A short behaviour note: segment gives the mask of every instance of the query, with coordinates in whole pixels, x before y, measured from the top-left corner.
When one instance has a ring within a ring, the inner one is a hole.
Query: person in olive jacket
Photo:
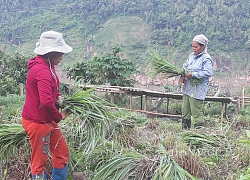
[[[206,96],[208,89],[209,79],[212,75],[213,71],[213,61],[211,57],[207,52],[208,39],[202,34],[201,34],[194,37],[192,42],[192,46],[193,52],[189,56],[185,63],[183,65],[183,69],[185,70],[186,74],[179,79],[179,84],[183,84],[182,91],[183,95],[182,104],[182,125],[183,129],[189,129],[191,126],[191,117],[194,122],[194,127],[199,126],[204,123],[203,116],[203,108],[204,100]]]

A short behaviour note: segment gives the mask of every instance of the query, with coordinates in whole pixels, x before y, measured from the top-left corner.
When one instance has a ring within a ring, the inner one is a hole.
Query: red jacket
[[[57,98],[60,95],[58,91],[59,87],[59,80],[55,72],[54,65],[51,64],[51,69],[48,63],[45,59],[38,55],[36,57],[29,60],[27,66],[29,69],[26,82],[26,98],[22,112],[22,117],[29,120],[39,123],[44,123],[53,121],[57,123],[62,119],[62,115],[55,106]]]

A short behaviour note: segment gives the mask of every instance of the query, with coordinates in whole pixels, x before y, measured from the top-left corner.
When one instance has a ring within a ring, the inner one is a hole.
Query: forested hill
[[[109,20],[121,17],[138,17],[137,29],[143,24],[143,27],[147,27],[150,31],[143,40],[135,38],[129,44],[130,48],[125,46],[129,43],[122,43],[122,37],[116,43],[110,45],[118,45],[122,47],[124,54],[137,55],[136,60],[141,60],[146,59],[145,54],[146,49],[150,46],[156,45],[167,51],[163,53],[169,53],[174,51],[176,54],[190,50],[190,42],[194,35],[203,33],[210,39],[209,52],[214,56],[218,56],[228,54],[239,61],[248,62],[249,51],[250,47],[250,15],[249,11],[250,7],[250,2],[245,0],[184,0],[105,0],[20,0],[0,0],[0,48],[6,51],[12,51],[14,46],[19,47],[19,51],[26,53],[32,49],[42,31],[53,29],[62,32],[75,50],[75,57],[79,58],[86,57],[86,48],[87,42],[94,44],[93,47],[97,53],[105,48],[107,39],[103,38],[103,43],[100,37],[97,41],[95,38],[96,33],[106,32],[113,35],[113,39],[120,35],[115,27],[108,32],[103,29],[109,25],[103,25]],[[132,31],[128,34],[124,33],[124,37],[134,36]],[[131,27],[130,30],[137,24],[134,22],[126,25]],[[101,37],[105,37],[104,33]]]

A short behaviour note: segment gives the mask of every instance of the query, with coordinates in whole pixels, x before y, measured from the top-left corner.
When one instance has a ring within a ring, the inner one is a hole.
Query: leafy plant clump
[[[79,77],[85,83],[89,83],[94,85],[98,85],[108,83],[112,86],[133,86],[135,82],[130,76],[135,73],[137,72],[135,64],[131,61],[126,59],[122,59],[120,54],[122,50],[118,47],[112,47],[112,52],[104,55],[100,57],[95,57],[91,60],[79,62],[75,64],[71,67],[66,67],[68,77],[75,79],[75,78]]]
[[[93,88],[83,91],[75,92],[70,96],[64,99],[63,100],[62,102],[58,103],[59,107],[64,109],[74,114],[82,117],[83,116],[88,116],[89,118],[96,119],[106,117],[108,112],[106,109],[107,106],[111,106],[111,104],[99,97],[94,94],[90,93],[95,89]]]
[[[15,153],[21,145],[25,144],[27,136],[21,124],[15,123],[11,123],[13,124],[4,124],[0,125],[0,149],[1,159],[4,158],[5,158]]]
[[[187,143],[196,148],[199,148],[204,146],[221,147],[225,142],[223,141],[223,137],[218,135],[209,134],[196,132],[193,131],[189,131],[182,134],[182,140]]]
[[[65,127],[67,131],[71,132],[71,131],[75,132],[72,135],[70,134],[68,139],[73,142],[78,141],[84,149],[83,152],[87,153],[95,148],[100,140],[105,138],[107,134],[109,126],[110,126],[113,115],[110,108],[115,106],[110,103],[103,98],[94,94],[94,88],[84,90],[79,87],[79,82],[76,82],[70,94],[57,104],[58,107],[62,109],[67,111],[72,114],[74,121],[68,121],[67,127]]]
[[[30,58],[17,53],[13,55],[6,54],[2,51],[0,49],[0,80],[1,78],[0,87],[0,96],[5,96],[11,94],[18,94],[20,91],[19,83],[25,84],[26,80],[26,76],[28,71],[28,69],[26,66],[27,59]]]
[[[93,180],[104,180],[108,179],[112,180],[123,179],[133,179],[156,180],[163,180],[174,179],[185,180],[189,179],[194,180],[198,180],[198,178],[194,177],[182,168],[169,156],[167,154],[165,150],[159,150],[158,154],[152,157],[147,157],[137,153],[126,153],[115,156],[111,159],[107,161],[107,164],[105,164],[99,168],[97,173]]]

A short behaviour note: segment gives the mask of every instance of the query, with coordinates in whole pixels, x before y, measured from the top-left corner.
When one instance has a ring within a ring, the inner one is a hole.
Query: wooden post
[[[147,96],[145,95],[144,107],[144,111],[147,111]]]
[[[241,105],[240,104],[240,98],[237,98],[237,109],[239,110]]]
[[[143,95],[141,95],[140,98],[140,108],[142,111],[143,107]]]
[[[132,112],[132,93],[130,93],[130,109]]]
[[[225,103],[224,118],[226,118],[227,110],[227,103]]]
[[[224,114],[225,104],[226,103],[222,102],[221,115],[221,123],[223,119],[224,118]]]
[[[245,105],[244,98],[244,85],[242,88],[242,103],[241,108],[244,108],[244,103]]]
[[[111,92],[111,103],[114,104],[114,92]]]
[[[71,83],[71,79],[70,77],[68,87],[69,93],[70,95],[72,87]]]
[[[23,96],[25,94],[23,92],[24,88],[23,83],[20,83],[20,95]]]
[[[167,98],[167,108],[166,106],[167,110],[167,115],[169,112],[169,98]]]

